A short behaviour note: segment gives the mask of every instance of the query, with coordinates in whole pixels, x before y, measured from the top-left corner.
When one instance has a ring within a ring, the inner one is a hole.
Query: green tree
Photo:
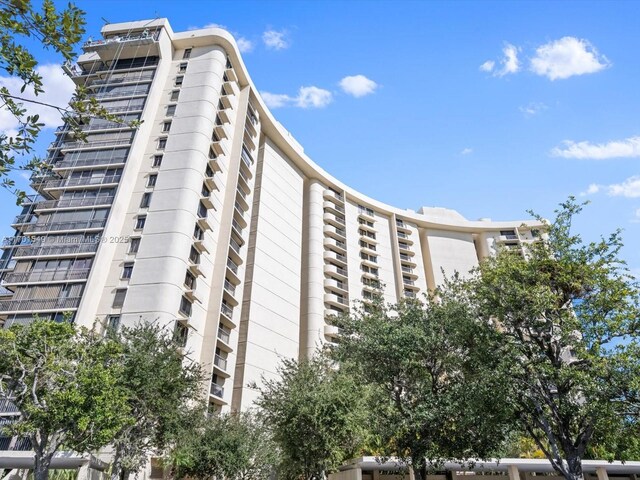
[[[126,402],[127,394],[120,385],[122,350],[119,344],[85,330],[77,331],[72,324],[40,320],[36,320],[28,325],[17,325],[7,329],[0,329],[0,394],[14,403],[20,414],[19,420],[6,427],[7,433],[29,439],[32,445],[35,463],[34,480],[47,480],[51,461],[55,453],[62,448],[83,453],[93,451],[109,443],[113,437],[129,420],[129,410]]]
[[[114,434],[113,445],[115,450],[111,478],[115,480],[127,478],[128,473],[139,470],[145,463],[149,455],[154,452],[160,453],[175,442],[183,427],[199,415],[204,416],[201,399],[202,383],[204,379],[204,372],[199,364],[186,360],[173,339],[158,322],[151,323],[142,322],[132,327],[123,327],[119,332],[111,332],[110,337],[120,345],[123,352],[122,373],[119,379],[119,385],[127,394],[127,408],[132,419]]]
[[[481,263],[476,279],[468,285],[484,322],[497,324],[498,335],[490,338],[496,358],[503,360],[494,374],[507,380],[507,394],[501,396],[500,404],[507,410],[513,412],[521,430],[533,439],[558,472],[568,480],[583,479],[582,460],[588,453],[590,445],[598,447],[601,454],[624,455],[631,452],[620,446],[619,430],[623,429],[632,435],[624,443],[638,445],[639,381],[638,330],[640,315],[638,286],[627,273],[619,254],[622,244],[619,232],[599,241],[585,244],[571,229],[573,219],[583,208],[571,198],[556,211],[556,218],[548,225],[543,239],[527,246],[525,256],[505,250]]]
[[[37,114],[30,114],[24,103],[36,103],[58,110],[63,116],[74,137],[83,139],[87,136],[81,131],[88,119],[95,116],[118,122],[120,118],[108,113],[84,87],[77,87],[75,95],[67,108],[28,99],[23,95],[25,91],[31,91],[36,97],[44,92],[43,80],[37,69],[38,63],[33,52],[24,45],[31,43],[56,52],[61,63],[70,62],[77,56],[73,50],[85,32],[84,12],[71,3],[65,9],[57,9],[52,0],[44,0],[36,8],[30,0],[0,0],[0,69],[10,76],[19,79],[22,84],[18,95],[5,87],[0,88],[0,108],[9,112],[16,119],[17,127],[15,135],[0,132],[0,184],[16,194],[19,202],[26,196],[25,192],[16,188],[15,180],[11,174],[15,169],[24,169],[36,172],[49,169],[47,163],[33,156],[34,145],[44,125]],[[128,124],[132,126],[138,126],[138,121]]]
[[[279,473],[283,478],[313,480],[324,478],[326,474],[336,470],[344,461],[358,454],[367,441],[367,392],[353,377],[332,367],[326,359],[319,356],[311,360],[299,362],[285,359],[279,369],[279,379],[263,381],[260,391],[261,395],[256,402],[267,425],[273,432],[273,437],[281,452],[281,461]]]
[[[207,418],[201,416],[201,421],[192,425],[179,440],[170,454],[170,460],[173,475],[178,479],[189,478],[198,479],[223,478],[230,480],[263,480],[269,478],[278,465],[278,451],[270,433],[261,420],[252,412],[245,413],[214,415]]]
[[[388,307],[378,298],[337,321],[341,330],[340,341],[331,353],[344,370],[354,371],[363,382],[372,385],[377,393],[371,421],[377,424],[383,437],[384,453],[402,458],[412,467],[417,478],[426,478],[427,470],[448,459],[461,461],[476,457],[488,457],[498,450],[508,430],[509,414],[495,405],[495,393],[503,388],[502,379],[490,374],[497,362],[493,352],[487,347],[495,331],[479,321],[473,304],[469,302],[460,283],[451,282],[428,297],[426,304],[412,298]]]

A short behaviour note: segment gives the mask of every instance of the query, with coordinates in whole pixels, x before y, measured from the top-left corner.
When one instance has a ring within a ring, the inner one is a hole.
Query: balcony
[[[67,281],[85,281],[88,277],[90,271],[89,267],[84,269],[43,270],[34,270],[26,272],[15,272],[6,274],[3,278],[3,285],[12,285],[22,283],[52,282]]]
[[[364,219],[367,220],[371,221],[375,221],[375,214],[373,210],[368,208],[364,208],[360,207],[358,210],[358,215]]]
[[[224,291],[226,300],[230,306],[237,306],[239,302],[235,299],[236,287],[229,280],[225,279],[224,284]]]
[[[334,202],[338,201],[336,202],[344,203],[344,195],[333,190],[329,188],[325,189],[323,194],[324,198],[328,198]]]
[[[64,189],[70,187],[98,187],[107,185],[116,186],[120,182],[121,175],[110,175],[108,176],[80,177],[73,177],[56,180],[51,180],[46,182],[43,187],[44,190]]]
[[[223,95],[229,96],[233,96],[237,95],[238,92],[237,87],[234,82],[228,82],[230,81],[222,83],[222,87]]]
[[[402,262],[411,265],[415,267],[416,265],[415,261],[412,256],[405,254],[401,253],[400,256],[401,263]]]
[[[62,198],[55,200],[47,200],[39,202],[35,205],[34,210],[36,212],[44,210],[71,208],[93,207],[98,206],[110,206],[113,202],[115,196],[94,196],[96,197],[74,198]]]
[[[70,297],[66,298],[44,299],[3,300],[0,300],[0,314],[23,312],[35,312],[76,310],[79,305],[81,297]]]
[[[237,77],[233,68],[227,68],[224,73],[225,78],[226,76],[227,81],[236,82],[238,81]]]
[[[248,132],[246,128],[245,128],[244,132],[243,141],[244,145],[250,149],[252,151],[256,149],[256,144],[253,138]]]
[[[94,52],[98,54],[101,60],[106,62],[118,58],[128,58],[138,56],[153,56],[159,54],[159,49],[158,40],[160,31],[152,32],[145,30],[143,32],[120,36],[115,37],[102,40],[95,40],[87,41],[83,46],[84,52]]]
[[[326,304],[333,305],[339,307],[348,307],[349,303],[348,299],[340,295],[329,293],[324,293],[324,301]]]
[[[74,151],[92,149],[101,149],[110,148],[118,146],[127,146],[132,144],[133,140],[133,135],[129,139],[119,139],[96,141],[81,141],[57,142],[50,147],[51,149],[60,148],[62,152]]]
[[[345,211],[344,207],[335,203],[334,202],[325,200],[323,203],[323,208],[327,211],[335,212],[344,215]]]
[[[239,268],[237,264],[230,258],[228,258],[227,261],[226,265],[228,270],[232,275],[230,276],[232,281],[237,285],[241,282],[239,275],[238,268]]]
[[[227,303],[223,302],[220,309],[222,319],[223,319],[233,328],[237,327],[233,318],[233,308],[229,305]]]
[[[229,247],[230,245],[230,253],[237,257],[234,260],[235,263],[238,264],[242,263],[241,250],[241,246],[234,238],[230,238]]]
[[[333,213],[327,212],[326,211],[323,215],[323,219],[325,222],[335,226],[338,228],[342,228],[345,224],[345,222],[344,217],[338,215]]]
[[[56,256],[54,257],[73,256],[78,256],[82,254],[91,254],[96,253],[99,243],[97,242],[69,244],[37,245],[33,245],[26,247],[22,247],[15,250],[13,256],[14,258],[37,257]]]
[[[245,131],[251,138],[255,138],[257,135],[257,130],[254,123],[250,120],[245,121]]]
[[[336,239],[341,241],[345,239],[346,237],[346,232],[344,228],[341,228],[330,225],[325,225],[324,224],[323,229],[324,234],[332,237]]]
[[[324,287],[333,290],[337,290],[338,293],[342,295],[348,295],[348,287],[346,282],[332,278],[324,278]]]
[[[210,222],[209,216],[207,213],[203,214],[199,213],[198,216],[197,220],[197,224],[204,230],[213,230],[212,226]]]
[[[509,234],[505,235],[499,235],[496,239],[496,241],[501,242],[519,240],[519,236],[516,234]]]
[[[215,383],[211,383],[211,387],[210,391],[211,395],[221,400],[223,398],[224,394],[224,389],[222,386]]]
[[[242,226],[234,219],[232,219],[232,227],[237,235],[238,235],[238,237],[242,238],[242,234],[243,230]]]
[[[398,247],[400,252],[403,254],[405,254],[411,256],[415,255],[415,252],[411,251],[409,245],[407,244],[398,243]]]
[[[246,228],[248,224],[245,218],[245,213],[246,213],[241,204],[236,200],[234,204],[235,210],[234,215],[234,219],[244,228]]]
[[[325,247],[330,247],[328,248],[339,250],[339,253],[346,254],[346,244],[344,241],[335,239],[330,237],[325,237],[323,242]]]
[[[221,140],[224,139],[228,139],[229,137],[226,127],[222,124],[216,124],[214,127],[214,132],[217,137]]]
[[[249,209],[249,205],[247,197],[247,195],[242,189],[238,188],[237,190],[236,201],[240,204],[243,211],[248,211]]]
[[[30,224],[23,229],[24,233],[38,233],[59,231],[88,230],[99,230],[105,227],[107,219],[95,219],[93,220],[86,220],[62,222],[38,223]]]
[[[401,265],[401,269],[403,276],[407,276],[415,278],[418,278],[418,275],[417,275],[412,267],[405,265]]]
[[[347,269],[333,264],[325,264],[323,269],[325,274],[335,277],[341,280],[347,280],[348,273]]]
[[[411,244],[414,242],[410,239],[410,235],[407,233],[403,231],[397,231],[397,236],[400,240],[401,239],[407,243]]]
[[[254,162],[253,158],[246,148],[243,148],[241,154],[242,163],[243,163],[247,170],[250,177],[252,176],[251,168]]]
[[[226,351],[231,351],[230,342],[230,331],[227,330],[221,327],[219,327],[217,331],[217,338],[225,345],[218,344],[218,345],[223,347]]]
[[[213,134],[211,141],[210,149],[216,154],[214,155],[219,156],[227,154],[222,144],[222,140],[218,137],[214,135]]]
[[[347,258],[345,255],[332,251],[324,251],[323,258],[326,260],[340,265],[344,267],[348,266],[347,265]]]
[[[324,335],[328,337],[336,337],[340,335],[340,330],[338,327],[331,325],[324,325]]]
[[[405,233],[411,233],[411,229],[408,224],[406,224],[403,220],[399,219],[396,219],[396,225],[397,229],[401,230]]]
[[[228,364],[227,359],[224,358],[218,354],[215,354],[214,357],[214,362],[213,362],[216,367],[227,376],[226,373]]]
[[[91,167],[101,168],[102,167],[121,167],[125,165],[126,159],[118,157],[107,159],[91,159],[67,161],[60,161],[52,166],[54,172],[77,169],[87,169]]]

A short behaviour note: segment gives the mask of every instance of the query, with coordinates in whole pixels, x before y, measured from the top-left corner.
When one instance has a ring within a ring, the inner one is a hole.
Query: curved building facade
[[[466,273],[500,245],[519,250],[535,237],[537,224],[522,222],[468,221],[455,211],[442,208],[403,210],[378,202],[348,187],[316,165],[268,110],[250,79],[232,35],[221,29],[208,29],[174,33],[165,19],[105,25],[102,40],[87,42],[77,64],[64,66],[76,83],[86,86],[101,104],[127,121],[143,120],[138,129],[94,118],[84,126],[87,141],[75,140],[66,125],[59,128],[48,154],[51,171],[31,179],[36,192],[15,220],[16,236],[4,242],[0,317],[6,326],[30,320],[34,314],[53,317],[72,315],[76,323],[90,326],[98,319],[110,326],[156,320],[174,331],[191,358],[211,368],[210,403],[214,409],[244,409],[251,405],[256,393],[246,385],[275,375],[281,357],[309,357],[322,342],[331,342],[337,334],[331,316],[348,310],[355,300],[367,299],[380,287],[387,302],[422,295],[455,271]]]

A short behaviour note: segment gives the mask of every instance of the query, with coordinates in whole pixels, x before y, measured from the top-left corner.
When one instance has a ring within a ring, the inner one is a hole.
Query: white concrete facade
[[[34,314],[55,316],[71,311],[76,323],[89,326],[96,322],[131,324],[138,321],[158,321],[177,333],[190,357],[207,365],[211,372],[210,403],[215,410],[248,409],[257,394],[247,385],[276,375],[281,357],[309,357],[321,343],[332,341],[338,331],[331,324],[331,315],[348,310],[356,300],[366,299],[379,287],[389,303],[426,293],[455,271],[465,274],[501,244],[516,249],[534,238],[537,223],[470,221],[448,208],[423,208],[417,212],[388,206],[351,189],[316,165],[265,106],[247,72],[234,39],[228,32],[215,28],[174,33],[166,19],[106,25],[102,32],[105,40],[88,42],[77,66],[66,67],[76,82],[88,86],[104,105],[120,115],[130,115],[144,122],[135,132],[123,125],[88,125],[86,129],[106,134],[84,144],[73,143],[62,128],[48,155],[54,171],[37,186],[37,195],[16,220],[17,237],[5,242],[3,285],[7,289],[0,298],[0,317],[6,325],[26,321]],[[64,211],[81,222],[56,221],[44,215],[49,211],[58,216]],[[66,245],[67,239],[80,235],[82,240]]]

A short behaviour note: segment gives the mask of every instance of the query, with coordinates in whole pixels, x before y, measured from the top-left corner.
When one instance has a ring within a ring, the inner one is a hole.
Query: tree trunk
[[[53,454],[45,454],[38,450],[34,448],[34,468],[33,472],[34,476],[34,480],[48,480],[49,476],[49,471]]]
[[[121,463],[122,454],[121,453],[121,446],[116,446],[114,457],[112,462],[110,480],[120,480],[122,472]]]
[[[422,464],[424,465],[416,466],[413,470],[414,478],[417,480],[426,480],[427,478],[427,468],[426,464]]]
[[[567,470],[564,475],[566,480],[584,480],[583,470],[582,465],[582,458],[578,456],[567,457]]]

